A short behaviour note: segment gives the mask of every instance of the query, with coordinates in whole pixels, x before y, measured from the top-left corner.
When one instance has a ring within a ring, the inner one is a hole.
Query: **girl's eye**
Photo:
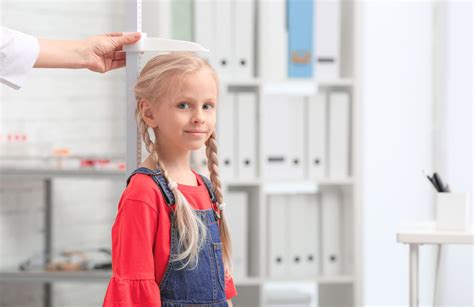
[[[179,103],[178,106],[180,109],[184,109],[189,108],[189,104],[185,102],[181,102],[183,103]]]
[[[205,104],[204,107],[204,109],[210,109],[214,108],[214,105],[212,104]]]

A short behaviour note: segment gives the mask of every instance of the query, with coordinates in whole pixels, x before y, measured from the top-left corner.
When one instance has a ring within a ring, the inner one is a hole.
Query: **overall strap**
[[[216,196],[213,188],[212,185],[211,181],[206,177],[200,174],[199,175],[202,179],[206,186],[207,190],[208,190],[211,201],[213,203],[217,201],[217,197]]]
[[[133,175],[138,174],[144,174],[152,177],[152,178],[159,187],[163,194],[168,205],[172,206],[175,202],[174,194],[168,186],[165,178],[161,170],[156,170],[156,171],[143,167],[136,169],[132,174],[131,174],[127,180],[127,184],[128,186],[130,180]]]

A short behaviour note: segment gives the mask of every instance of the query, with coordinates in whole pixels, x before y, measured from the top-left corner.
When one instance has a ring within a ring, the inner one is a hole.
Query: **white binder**
[[[316,64],[316,75],[318,79],[329,80],[340,78],[340,15],[341,13],[340,0],[326,0],[324,1],[316,1],[314,6],[316,19],[315,18],[316,26],[315,36]]]
[[[320,206],[319,199],[319,194],[308,194],[304,197],[306,198],[305,207],[303,210],[306,221],[306,226],[305,230],[306,236],[305,253],[304,258],[307,276],[312,277],[319,275],[319,255],[318,251],[320,250],[319,245],[320,241],[319,236],[319,232],[318,230],[320,226],[319,211]]]
[[[238,47],[232,45],[233,39],[232,29],[234,23],[232,11],[232,0],[220,0],[218,1],[210,1],[215,7],[215,15],[211,17],[214,21],[214,26],[213,30],[215,34],[215,38],[214,51],[211,50],[211,56],[215,59],[214,66],[221,79],[227,79],[231,77],[234,64],[231,59],[232,57],[232,50]],[[201,22],[201,20],[196,20],[197,24]]]
[[[291,276],[300,278],[305,277],[309,277],[307,270],[306,253],[309,236],[307,232],[308,226],[308,222],[315,222],[306,217],[306,195],[302,194],[288,196],[288,213],[289,227],[288,231],[289,235],[289,271]]]
[[[248,262],[247,258],[248,250],[248,200],[247,193],[243,192],[228,192],[226,196],[226,200],[227,205],[224,211],[224,213],[227,219],[232,240],[232,257],[234,278],[239,279],[246,278],[248,274],[247,272]]]
[[[237,124],[235,120],[236,116],[236,107],[235,94],[227,92],[225,89],[221,89],[217,117],[217,132],[219,164],[220,175],[222,179],[236,179],[237,163],[235,151],[236,136],[237,136],[235,128]]]
[[[321,179],[327,176],[326,171],[327,160],[326,153],[327,135],[326,122],[327,124],[326,94],[322,93],[317,93],[317,94],[308,98],[308,110],[307,114],[308,130],[308,163],[309,177],[313,179]]]
[[[268,204],[267,208],[268,212],[268,238],[269,236],[268,245],[268,253],[269,257],[268,262],[268,271],[270,277],[287,277],[289,272],[288,245],[288,221],[287,202],[285,196],[270,196],[268,199]]]
[[[330,276],[341,274],[341,231],[342,223],[341,216],[342,218],[341,209],[341,196],[336,189],[328,189],[323,192],[321,197],[322,201],[322,263],[323,275]]]
[[[213,67],[216,67],[215,58],[215,47],[216,43],[215,38],[215,9],[214,1],[208,0],[195,0],[194,5],[194,36],[195,42],[205,47],[210,50],[209,54],[205,55],[210,62]]]
[[[191,152],[191,158],[190,156],[191,162],[191,167],[197,172],[207,177],[209,177],[209,171],[207,165],[206,146],[204,145],[199,149]]]
[[[349,177],[349,155],[350,133],[349,129],[350,125],[350,115],[349,94],[342,92],[330,93],[329,114],[329,177],[339,179]]]
[[[154,14],[152,20],[158,24],[158,33],[157,37],[162,38],[172,38],[172,19],[171,0],[161,0],[156,2],[152,1],[145,1],[145,5],[157,6],[157,14]]]
[[[290,143],[289,141],[291,136],[289,116],[290,112],[287,96],[281,95],[263,95],[263,113],[261,116],[262,120],[263,146],[263,152],[264,164],[263,166],[264,178],[269,179],[285,179],[290,173],[290,164],[289,157]]]
[[[254,75],[254,48],[255,18],[254,14],[255,10],[255,0],[234,0],[233,31],[234,37],[232,61],[234,69],[234,76],[239,79],[251,79]]]
[[[248,92],[241,92],[237,94],[236,93],[237,117],[238,126],[237,124],[237,160],[238,164],[237,169],[237,178],[242,179],[255,179],[257,175],[257,158],[256,154],[257,142],[257,108],[256,93]]]
[[[259,0],[258,33],[258,43],[259,41],[258,51],[259,77],[268,80],[279,80],[286,79],[288,75],[288,36],[286,24],[286,0]]]
[[[305,112],[304,108],[305,104],[305,96],[288,96],[288,121],[290,134],[288,139],[289,147],[287,148],[289,160],[289,173],[287,174],[287,178],[294,179],[303,179],[305,170],[304,162],[305,154],[305,142],[306,138],[305,123]]]

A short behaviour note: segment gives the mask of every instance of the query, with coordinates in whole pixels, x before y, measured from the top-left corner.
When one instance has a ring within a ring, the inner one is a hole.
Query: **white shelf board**
[[[59,272],[37,271],[19,271],[11,270],[9,271],[4,271],[0,272],[0,282],[4,281],[9,282],[60,282],[64,281],[77,282],[99,282],[108,281],[112,275],[112,271],[81,271],[67,272],[63,271]]]
[[[472,225],[470,230],[462,231],[447,231],[437,230],[435,222],[431,221],[423,222],[403,225],[397,233],[397,241],[401,243],[406,243],[411,244],[415,243],[422,244],[474,244],[474,225]]]

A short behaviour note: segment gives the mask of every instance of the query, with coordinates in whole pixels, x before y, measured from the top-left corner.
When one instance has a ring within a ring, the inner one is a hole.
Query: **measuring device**
[[[148,37],[147,33],[142,32],[142,0],[125,0],[125,30],[128,32],[141,32],[141,39],[136,43],[122,47],[126,54],[126,98],[127,102],[126,113],[126,157],[125,161],[126,167],[126,176],[128,176],[135,170],[142,160],[141,153],[141,137],[139,134],[135,116],[136,100],[133,89],[142,67],[141,62],[141,57],[144,52],[191,52],[209,52],[209,50],[194,42],[161,38]]]

